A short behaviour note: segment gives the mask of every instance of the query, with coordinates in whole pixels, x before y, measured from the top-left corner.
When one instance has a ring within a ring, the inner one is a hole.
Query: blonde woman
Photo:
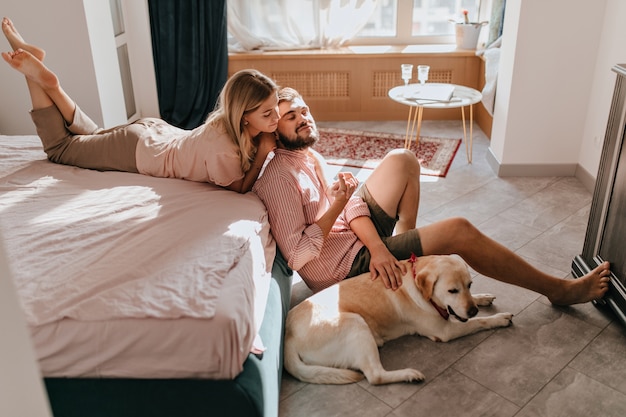
[[[230,77],[221,92],[217,106],[204,124],[192,130],[179,129],[158,118],[142,118],[132,123],[104,130],[98,127],[76,104],[61,87],[57,76],[43,64],[45,53],[42,49],[25,42],[11,21],[5,17],[2,21],[2,30],[14,51],[1,53],[8,64],[26,77],[32,104],[31,116],[48,158],[51,162],[104,171],[111,170],[142,173],[149,176],[176,178],[210,183],[241,193],[250,191],[268,155],[276,146],[275,136],[264,134],[274,132],[279,118],[278,109],[277,85],[270,78],[255,70],[242,70]]]

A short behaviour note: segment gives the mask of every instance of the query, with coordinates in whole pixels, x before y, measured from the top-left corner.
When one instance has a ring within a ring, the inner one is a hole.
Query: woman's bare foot
[[[564,280],[564,285],[561,293],[553,297],[549,297],[550,301],[556,305],[569,305],[588,302],[602,298],[608,290],[610,278],[610,266],[609,262],[604,262],[591,271],[587,274],[580,278],[571,280]]]
[[[26,76],[27,78],[36,83],[44,90],[49,90],[59,88],[59,81],[56,75],[51,71],[40,61],[29,52],[24,50],[19,49],[12,52],[3,52],[2,55],[3,59],[11,66]]]
[[[2,30],[10,45],[14,51],[21,49],[30,52],[34,57],[43,62],[45,55],[45,51],[42,49],[33,45],[27,43],[19,33],[9,18],[5,17],[1,21]]]

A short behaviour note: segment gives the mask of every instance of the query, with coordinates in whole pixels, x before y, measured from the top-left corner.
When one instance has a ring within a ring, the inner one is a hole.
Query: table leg
[[[419,144],[419,142],[421,127],[423,112],[423,106],[418,106],[417,109],[417,125],[415,139],[416,137],[416,148]]]
[[[469,159],[469,163],[472,163],[473,145],[473,105],[470,105],[470,136],[469,151],[468,155]]]
[[[409,106],[409,116],[407,122],[407,126],[405,138],[405,149],[410,149],[413,138],[413,135],[415,131],[416,145],[420,144],[419,143],[419,138],[421,127],[422,118],[423,112],[423,106],[415,106],[415,111],[413,106]],[[409,131],[409,125],[410,127],[410,134]]]
[[[470,111],[469,124],[470,122],[470,134],[469,143],[467,136],[466,125],[465,112],[464,107],[461,107],[462,118],[463,130],[463,141],[465,142],[466,150],[466,154],[468,163],[472,163],[472,159],[473,125],[473,110],[472,105],[469,105]]]
[[[405,138],[404,148],[407,149],[410,147],[410,139],[409,139],[412,135],[413,134],[413,130],[411,128],[411,133],[409,136],[409,130],[411,126],[411,122],[413,110],[413,106],[409,106],[409,110],[406,129]]]
[[[465,112],[464,107],[461,107],[462,118],[463,130],[463,140],[465,144],[466,148],[466,153],[468,161],[469,164],[469,158],[468,147],[467,138],[466,127]]]

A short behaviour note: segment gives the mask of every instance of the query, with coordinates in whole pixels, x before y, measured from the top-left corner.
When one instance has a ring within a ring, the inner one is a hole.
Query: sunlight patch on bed
[[[151,220],[157,217],[161,208],[160,196],[149,188],[137,186],[127,186],[125,187],[116,187],[113,194],[110,189],[87,190],[66,200],[62,193],[52,200],[47,194],[47,203],[52,203],[48,211],[32,218],[31,223],[50,222],[58,224],[71,224],[79,221],[115,223],[126,221],[142,222]]]
[[[38,194],[43,192],[57,184],[59,180],[52,177],[43,177],[34,181],[23,184],[10,183],[8,187],[4,184],[0,185],[0,192],[5,188],[12,190],[5,193],[0,194],[0,213],[33,198]],[[15,190],[16,185],[20,189]]]
[[[239,220],[230,224],[226,233],[224,234],[238,237],[245,236],[251,236],[256,235],[261,228],[261,224],[255,221],[247,220]]]

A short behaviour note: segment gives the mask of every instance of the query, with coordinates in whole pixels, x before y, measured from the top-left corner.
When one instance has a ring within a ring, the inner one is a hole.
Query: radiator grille
[[[402,85],[403,81],[400,76],[400,70],[396,71],[377,71],[373,73],[372,88],[372,97],[387,97],[389,90],[395,86]],[[452,70],[430,70],[428,82],[439,83],[452,83]],[[411,82],[417,82],[414,78]]]
[[[268,74],[280,86],[291,87],[297,90],[303,97],[310,98],[330,97],[333,98],[350,98],[350,87],[349,89],[350,79],[349,72],[340,72],[336,71],[322,72],[317,71],[313,72],[301,72],[275,72]]]

